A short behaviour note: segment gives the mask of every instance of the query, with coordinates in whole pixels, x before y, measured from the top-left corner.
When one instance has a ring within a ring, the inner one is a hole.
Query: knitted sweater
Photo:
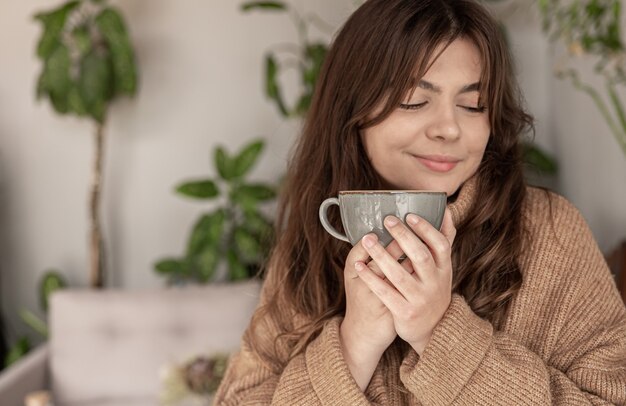
[[[535,405],[626,405],[626,311],[608,267],[585,221],[577,209],[563,197],[552,194],[552,211],[544,191],[529,187],[524,212],[525,225],[531,234],[531,245],[520,259],[523,281],[521,288],[510,304],[506,319],[499,330],[473,312],[461,295],[453,294],[450,306],[437,326],[421,357],[398,338],[384,353],[365,392],[361,391],[352,377],[342,355],[339,338],[340,317],[329,319],[320,335],[311,342],[303,353],[291,359],[280,374],[273,373],[262,364],[245,339],[239,353],[234,355],[215,398],[215,405]],[[456,225],[465,216],[476,194],[475,176],[463,185],[455,202],[449,205]],[[276,331],[263,331],[253,339],[274,342]]]

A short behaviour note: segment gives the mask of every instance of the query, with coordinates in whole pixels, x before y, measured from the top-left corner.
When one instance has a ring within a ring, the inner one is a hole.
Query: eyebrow
[[[442,94],[442,89],[439,87],[427,81],[423,80],[419,80],[416,86],[425,90],[434,92],[438,94]],[[481,90],[480,89],[480,82],[474,82],[476,83],[469,84],[463,87],[459,92],[459,94],[467,93]]]

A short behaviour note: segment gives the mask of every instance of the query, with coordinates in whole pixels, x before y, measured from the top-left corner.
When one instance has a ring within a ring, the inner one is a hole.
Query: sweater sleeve
[[[353,378],[343,358],[339,340],[340,317],[334,317],[327,322],[320,335],[311,342],[303,353],[291,359],[280,373],[275,373],[265,366],[251,349],[245,335],[240,351],[230,362],[222,382],[216,394],[214,404],[227,406],[260,405],[335,405],[339,404],[352,405],[371,405]],[[256,335],[254,339],[274,341],[275,335]]]
[[[433,335],[432,339],[421,358],[413,351],[409,352],[400,369],[401,380],[422,405],[476,404],[487,405],[626,405],[626,337],[625,318],[611,325],[597,326],[599,330],[580,342],[570,342],[571,347],[560,350],[569,352],[568,357],[576,358],[566,367],[559,368],[551,362],[545,362],[536,354],[505,334],[493,332],[491,324],[475,315],[460,296],[455,295],[451,306]]]
[[[588,227],[576,209],[568,205],[565,209],[568,220],[568,227],[556,225],[557,235],[569,235],[559,247],[560,253],[541,251],[534,271],[551,280],[568,281],[554,290],[526,292],[524,301],[552,309],[544,314],[557,315],[550,323],[555,328],[540,338],[549,352],[541,356],[521,343],[519,338],[503,332],[495,331],[490,323],[476,315],[460,295],[453,295],[451,304],[434,331],[430,342],[420,358],[412,349],[407,355],[400,368],[400,379],[422,405],[476,404],[487,405],[626,405],[626,311],[611,274]]]

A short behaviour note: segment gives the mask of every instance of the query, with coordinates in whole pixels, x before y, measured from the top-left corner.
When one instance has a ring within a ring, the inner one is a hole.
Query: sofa
[[[256,280],[239,283],[137,291],[105,290],[65,290],[57,292],[51,297],[49,315],[50,338],[47,343],[34,350],[0,375],[0,406],[23,406],[25,394],[39,390],[49,390],[56,406],[131,406],[158,405],[162,387],[160,374],[167,365],[184,363],[194,356],[231,353],[239,348],[242,335],[258,302],[260,284]]]

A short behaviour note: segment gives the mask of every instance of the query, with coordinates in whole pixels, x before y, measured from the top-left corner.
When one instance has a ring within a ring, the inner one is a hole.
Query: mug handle
[[[323,201],[319,209],[319,217],[322,225],[326,231],[334,237],[338,239],[346,242],[350,242],[348,238],[344,235],[340,233],[332,226],[328,220],[327,215],[327,210],[331,205],[335,205],[339,206],[339,199],[332,197],[334,198],[329,198]]]

